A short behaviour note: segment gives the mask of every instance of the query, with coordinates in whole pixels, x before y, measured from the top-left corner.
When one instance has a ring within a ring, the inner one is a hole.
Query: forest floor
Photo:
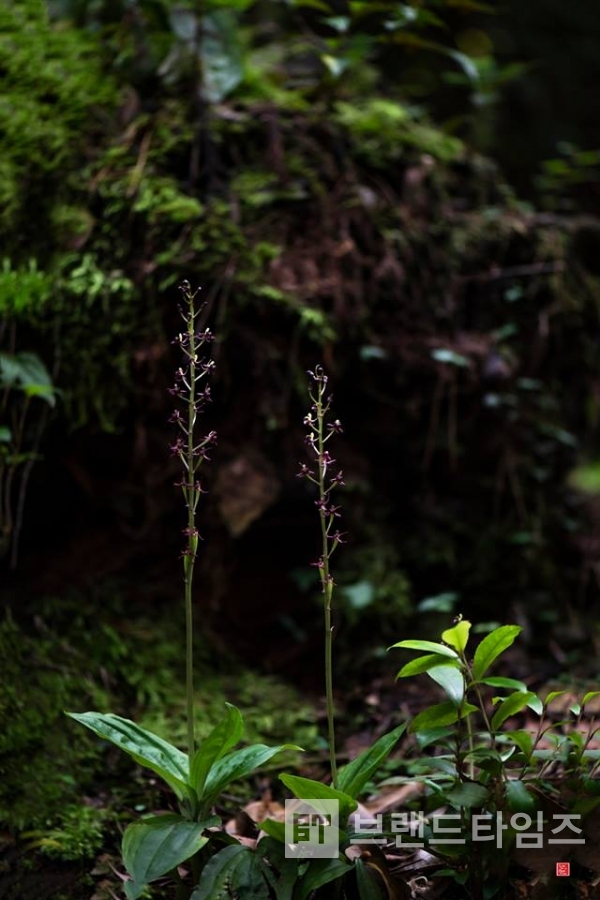
[[[149,559],[142,581],[134,588],[115,577],[115,559],[108,552],[105,572],[93,586],[83,576],[94,553],[96,569],[105,549],[91,544],[68,557],[30,566],[28,578],[12,586],[13,658],[20,666],[3,675],[9,685],[18,683],[18,706],[41,704],[47,714],[43,727],[61,735],[50,759],[43,733],[11,752],[29,754],[35,768],[40,760],[48,767],[42,781],[53,771],[71,783],[63,803],[60,792],[45,802],[47,819],[21,830],[9,821],[0,833],[0,897],[10,900],[114,900],[121,884],[120,833],[137,812],[169,808],[170,797],[158,789],[155,780],[108,754],[60,759],[72,739],[73,728],[61,717],[65,704],[77,709],[77,690],[83,693],[82,703],[118,704],[107,706],[178,742],[184,735],[181,673],[180,628],[173,614],[173,572],[158,579]],[[286,770],[327,782],[328,761],[320,631],[306,623],[302,640],[292,633],[285,641],[280,614],[292,611],[280,606],[279,613],[251,622],[244,609],[230,610],[208,649],[201,639],[197,671],[199,732],[207,732],[228,699],[244,711],[248,739],[296,743],[306,748],[304,756],[286,761]],[[365,644],[352,666],[350,648],[341,646],[337,698],[338,754],[342,764],[356,757],[378,738],[442,699],[441,689],[425,676],[399,682],[394,679],[398,659],[375,652],[373,635],[365,634]],[[485,900],[486,895],[461,886],[470,864],[468,858],[444,858],[428,849],[399,850],[391,843],[382,848],[362,845],[359,850],[381,877],[382,896],[392,900]],[[553,848],[517,852],[510,863],[506,890],[497,900],[585,900],[600,896],[600,851],[597,843],[576,853]],[[360,810],[373,817],[417,808],[426,788],[415,765],[422,752],[412,737],[405,737],[370,785]],[[285,794],[274,766],[225,795],[217,811],[230,832],[251,841],[262,818],[279,816]],[[523,680],[532,691],[565,690],[564,699],[552,714],[557,725],[578,693],[569,689],[559,648],[549,643],[545,656],[534,655],[528,646],[516,643],[505,656],[497,674]],[[582,690],[589,689],[589,662],[581,655],[581,679],[572,666],[568,679]],[[43,788],[34,781],[11,799],[15,821],[27,794]],[[54,683],[37,679],[55,670],[59,681],[73,682],[73,692],[57,694]],[[518,714],[513,728],[536,730],[533,714]],[[556,864],[570,861],[571,877],[558,876]],[[234,639],[229,640],[228,623],[246,620],[246,631],[233,627]],[[11,755],[9,728],[0,762]],[[168,891],[159,887],[152,896],[168,898]],[[19,606],[18,596],[37,599]],[[594,728],[599,708],[586,723]],[[407,625],[398,640],[411,635]],[[417,636],[439,639],[436,632]],[[72,590],[58,594],[67,582]],[[73,764],[82,770],[68,772]]]

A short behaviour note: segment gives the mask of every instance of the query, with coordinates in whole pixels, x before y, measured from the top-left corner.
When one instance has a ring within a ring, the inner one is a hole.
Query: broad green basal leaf
[[[110,713],[104,714],[94,712],[76,713],[66,712],[68,716],[92,730],[97,736],[114,744],[133,758],[135,762],[155,772],[169,785],[180,799],[188,798],[194,794],[188,783],[188,756],[174,746],[129,720]]]
[[[263,872],[260,855],[239,844],[233,844],[222,849],[209,860],[202,871],[200,882],[192,895],[191,900],[217,900],[234,897],[246,900],[269,900],[270,894],[269,888]]]
[[[288,774],[281,774],[280,779],[292,792],[296,798],[309,802],[319,811],[318,800],[326,801],[333,800],[339,802],[339,815],[341,824],[356,808],[358,804],[354,798],[345,792],[311,779]]]
[[[347,795],[357,799],[363,788],[391,752],[405,730],[407,723],[403,723],[391,732],[379,738],[375,743],[347,765],[339,770],[337,782],[338,788]]]
[[[201,798],[203,804],[210,804],[214,802],[223,789],[236,780],[250,774],[270,760],[275,755],[285,750],[301,751],[303,749],[295,745],[288,744],[272,747],[261,744],[257,744],[233,752],[215,762],[210,769],[207,776]]]
[[[169,872],[194,855],[209,840],[203,833],[209,822],[195,823],[173,814],[154,816],[128,826],[124,834],[122,845],[123,861],[133,881],[125,884],[125,889],[129,900],[136,900],[143,890],[145,885]]]
[[[190,774],[190,783],[200,797],[202,794],[208,773],[212,765],[238,743],[243,733],[243,720],[240,712],[234,705],[226,704],[227,710],[224,718],[210,733],[193,756]]]

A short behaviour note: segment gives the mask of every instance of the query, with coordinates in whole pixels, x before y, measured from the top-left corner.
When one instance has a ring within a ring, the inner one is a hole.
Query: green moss
[[[72,805],[65,808],[55,822],[42,830],[25,833],[21,836],[29,841],[29,848],[38,850],[47,857],[65,862],[83,860],[92,858],[102,849],[108,813],[106,809],[80,805]]]
[[[4,725],[0,732],[0,821],[10,827],[19,829],[43,824],[70,800],[76,799],[98,759],[98,748],[65,727],[62,710],[74,705],[95,705],[107,703],[106,692],[90,681],[74,651],[57,635],[43,633],[35,637],[26,635],[8,616],[0,626],[0,718]]]
[[[419,120],[419,112],[398,102],[376,97],[371,99],[353,103],[340,101],[336,105],[333,119],[353,137],[354,152],[371,164],[377,166],[401,158],[408,149],[428,154],[439,160],[449,162],[456,160],[463,154],[464,148],[463,142],[439,129]]]
[[[53,26],[49,22],[47,4],[41,0],[15,0],[0,9],[0,70],[2,74],[2,90],[0,94],[0,131],[3,137],[3,151],[0,166],[0,233],[6,249],[19,253],[33,235],[47,246],[47,237],[43,236],[46,217],[53,201],[62,194],[66,180],[65,176],[85,155],[87,141],[98,124],[97,113],[101,107],[105,117],[116,104],[117,93],[114,81],[101,70],[94,39],[78,30]]]

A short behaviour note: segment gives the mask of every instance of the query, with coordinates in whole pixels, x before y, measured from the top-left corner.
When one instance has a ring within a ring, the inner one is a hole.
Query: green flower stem
[[[315,398],[317,435],[316,446],[318,457],[318,479],[319,495],[321,503],[320,512],[322,563],[320,574],[324,601],[326,703],[328,730],[328,740],[331,774],[333,787],[337,787],[337,766],[335,742],[335,710],[333,692],[333,650],[332,599],[334,582],[330,573],[329,558],[333,550],[329,545],[329,533],[334,520],[333,515],[328,515],[324,508],[328,494],[326,482],[327,465],[324,461],[325,443],[332,434],[324,435],[325,410],[323,404],[323,395],[326,386],[322,381],[318,386],[317,397]]]
[[[214,368],[214,361],[199,357],[201,347],[212,340],[212,333],[207,329],[203,332],[196,331],[198,312],[194,304],[197,291],[192,291],[186,280],[181,286],[183,301],[180,311],[186,326],[185,334],[180,334],[175,342],[180,345],[185,361],[176,374],[176,383],[171,393],[183,403],[183,414],[176,410],[171,420],[178,424],[179,434],[171,450],[180,460],[183,470],[181,485],[187,511],[186,542],[183,553],[185,615],[186,697],[187,745],[190,768],[195,751],[193,659],[193,580],[199,537],[196,525],[196,512],[202,490],[198,477],[198,471],[204,459],[208,459],[207,451],[216,439],[216,432],[211,432],[199,441],[195,435],[198,414],[210,400],[210,388],[201,389],[200,382]]]
[[[188,421],[186,455],[185,465],[188,481],[185,489],[188,518],[187,527],[187,552],[184,557],[185,612],[186,646],[186,707],[188,752],[190,768],[195,751],[194,698],[193,649],[193,578],[198,542],[195,521],[199,494],[194,488],[195,461],[194,454],[194,431],[196,420],[195,390],[197,374],[196,370],[197,362],[195,325],[196,313],[193,302],[193,296],[188,293],[189,311],[187,318],[189,365],[188,403],[187,407]]]

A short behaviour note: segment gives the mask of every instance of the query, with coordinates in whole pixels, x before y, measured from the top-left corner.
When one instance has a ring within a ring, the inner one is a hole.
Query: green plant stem
[[[191,294],[189,298],[189,313],[187,317],[189,364],[188,407],[188,417],[187,440],[185,465],[187,481],[186,493],[187,507],[187,551],[184,558],[185,603],[186,655],[186,708],[188,753],[190,769],[195,751],[194,704],[193,639],[193,577],[198,539],[195,523],[195,518],[198,496],[194,489],[195,466],[194,449],[194,430],[196,418],[195,392],[196,386],[196,349],[195,320],[196,316]]]
[[[320,508],[320,515],[322,550],[322,567],[320,571],[324,600],[325,654],[325,673],[329,755],[333,788],[337,787],[337,767],[335,743],[335,713],[333,691],[333,652],[332,599],[334,583],[329,570],[329,561],[330,549],[328,543],[328,533],[333,517],[327,522],[327,516],[323,508]],[[327,493],[325,481],[326,475],[326,467],[323,461],[324,447],[327,438],[324,434],[324,413],[322,400],[323,392],[322,383],[319,387],[316,403],[318,465],[318,479],[320,500],[324,502]]]
[[[186,557],[185,564],[185,617],[186,639],[186,708],[188,756],[191,765],[195,750],[194,713],[194,707],[193,703],[194,693],[193,664],[193,612],[192,593],[193,563]]]
[[[327,587],[325,605],[325,668],[328,733],[328,739],[332,780],[333,787],[337,787],[337,766],[335,746],[335,718],[333,694],[333,676],[332,655],[333,629],[331,619],[331,601],[333,584],[329,583]]]

